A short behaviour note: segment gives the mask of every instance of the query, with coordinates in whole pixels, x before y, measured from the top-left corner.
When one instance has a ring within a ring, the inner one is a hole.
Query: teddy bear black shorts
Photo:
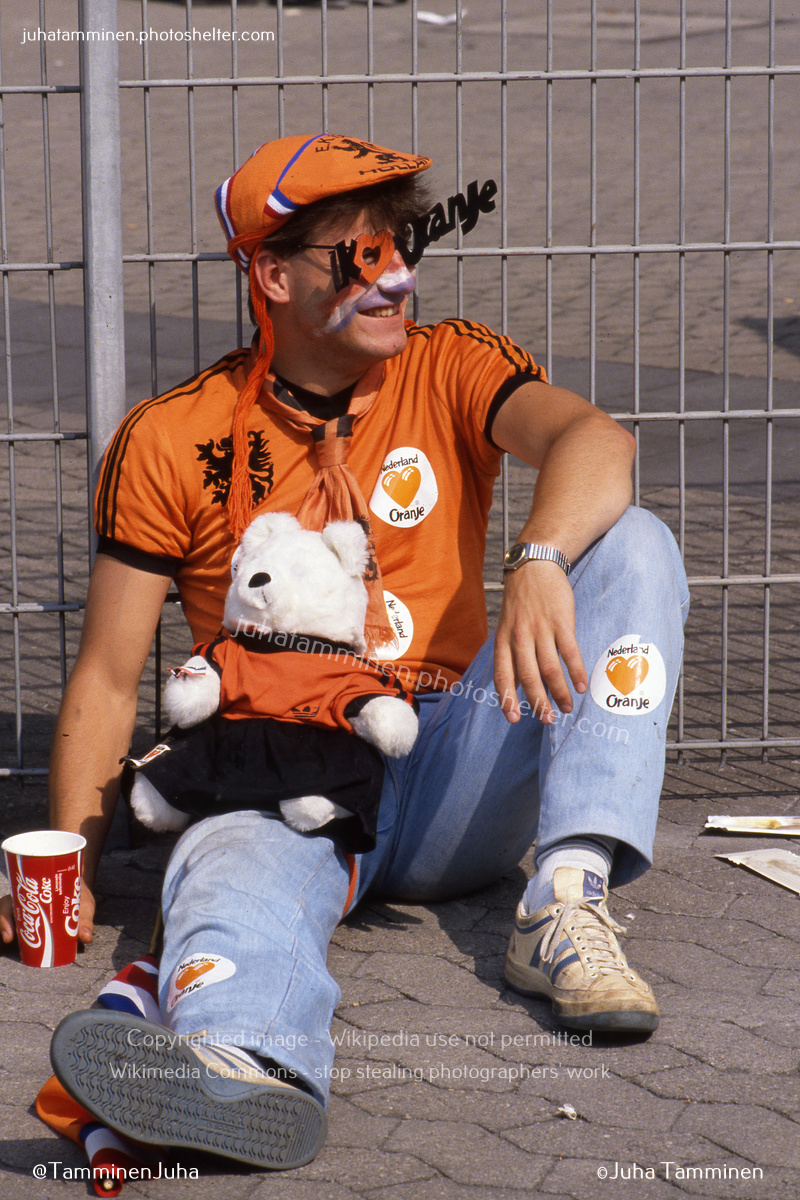
[[[385,771],[382,755],[372,746],[348,731],[264,718],[231,720],[217,714],[189,730],[173,729],[160,743],[170,748],[137,768],[172,806],[195,820],[218,814],[243,810],[267,810],[280,815],[279,802],[310,795],[324,796],[348,810],[353,817],[335,820],[305,836],[320,835],[332,838],[346,853],[364,853],[374,848],[378,812]],[[125,792],[129,793],[135,772],[128,770]]]

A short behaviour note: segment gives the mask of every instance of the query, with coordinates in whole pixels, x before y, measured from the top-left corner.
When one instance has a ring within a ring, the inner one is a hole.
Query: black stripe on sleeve
[[[492,437],[492,428],[497,415],[506,400],[520,387],[528,383],[541,381],[541,376],[526,372],[520,372],[505,380],[496,393],[489,407],[484,427],[485,435],[494,448],[502,451],[502,447],[497,446]]]
[[[99,533],[112,537],[115,532],[117,500],[123,461],[132,432],[137,424],[151,408],[163,405],[174,399],[197,394],[214,375],[234,371],[249,351],[241,349],[223,357],[211,367],[160,396],[145,400],[131,409],[120,424],[106,452],[96,493],[96,520]]]
[[[101,535],[98,540],[97,552],[108,556],[136,569],[150,573],[165,576],[175,577],[182,564],[182,559],[155,554],[137,549],[109,537]]]
[[[529,354],[518,346],[508,336],[498,334],[481,324],[462,319],[448,319],[441,324],[453,331],[456,336],[468,338],[496,349],[517,371],[543,377],[542,369]]]

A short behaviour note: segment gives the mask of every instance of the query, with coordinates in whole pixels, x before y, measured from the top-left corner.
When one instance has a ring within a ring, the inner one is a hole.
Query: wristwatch
[[[503,563],[503,572],[505,573],[516,570],[525,562],[536,560],[543,560],[552,561],[562,568],[568,577],[571,569],[571,565],[565,554],[554,547],[531,543],[517,543],[510,548],[505,555]]]

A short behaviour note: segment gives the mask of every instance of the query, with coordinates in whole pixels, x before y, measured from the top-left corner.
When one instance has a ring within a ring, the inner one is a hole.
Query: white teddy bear
[[[245,808],[278,809],[289,826],[306,833],[339,818],[348,819],[350,850],[374,846],[375,819],[384,774],[380,753],[395,758],[409,753],[417,736],[416,702],[379,663],[363,658],[367,591],[362,577],[368,562],[367,537],[355,522],[331,522],[321,533],[306,530],[287,512],[258,516],[246,530],[231,562],[232,580],[224,607],[223,628],[215,642],[197,646],[184,666],[172,670],[162,697],[167,718],[177,729],[143,759],[126,759],[136,771],[129,799],[137,819],[155,830],[180,830],[193,818]]]

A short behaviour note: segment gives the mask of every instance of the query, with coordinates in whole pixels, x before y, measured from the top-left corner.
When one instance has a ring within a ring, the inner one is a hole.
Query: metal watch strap
[[[552,561],[563,569],[566,575],[569,576],[571,565],[565,554],[554,547],[531,543],[518,543],[511,547],[504,560],[503,569],[504,573],[515,570],[526,562],[539,560]],[[507,561],[510,553],[521,548],[525,552],[520,554],[517,561],[509,564]]]

